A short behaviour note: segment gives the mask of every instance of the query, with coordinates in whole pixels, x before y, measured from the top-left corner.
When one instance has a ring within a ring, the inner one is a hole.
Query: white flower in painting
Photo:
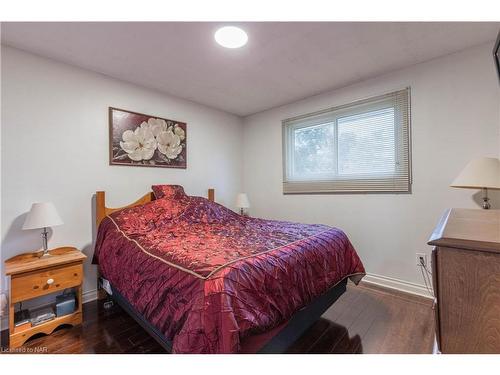
[[[174,159],[180,154],[182,150],[181,141],[180,137],[171,130],[169,130],[160,132],[156,138],[158,145],[158,150],[168,158],[170,159]]]
[[[170,130],[165,120],[161,119],[154,118],[150,118],[147,123],[145,122],[142,123],[141,126],[150,129],[154,136],[155,137],[157,137],[161,132]]]
[[[122,134],[123,141],[120,141],[120,146],[127,154],[130,159],[134,161],[150,160],[153,156],[157,146],[157,143],[151,130],[147,123],[143,122],[140,126],[135,129],[135,131],[127,130]],[[143,124],[147,124],[144,127]]]
[[[175,133],[179,137],[181,141],[185,139],[185,131],[177,124],[175,124],[174,129],[174,135]]]

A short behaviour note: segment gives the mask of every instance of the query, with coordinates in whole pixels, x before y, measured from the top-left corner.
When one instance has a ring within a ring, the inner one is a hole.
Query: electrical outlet
[[[416,253],[416,265],[421,267],[423,262],[424,267],[425,266],[427,266],[427,255],[424,253]]]

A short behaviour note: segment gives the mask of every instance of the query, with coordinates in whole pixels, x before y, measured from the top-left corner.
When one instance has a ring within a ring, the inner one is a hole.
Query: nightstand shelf
[[[22,254],[9,259],[5,262],[7,275],[11,277],[11,281],[9,305],[9,326],[10,348],[15,348],[20,346],[32,336],[39,333],[51,334],[57,327],[64,324],[77,325],[82,322],[82,296],[83,274],[83,262],[87,257],[74,247],[62,247],[50,251],[51,256],[41,258],[35,253]],[[20,328],[16,329],[14,319],[15,304],[57,292],[62,292],[68,288],[76,289],[77,306],[74,312],[28,328]]]

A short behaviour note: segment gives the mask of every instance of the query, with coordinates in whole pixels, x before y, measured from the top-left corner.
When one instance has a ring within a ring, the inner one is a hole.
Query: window
[[[338,107],[289,119],[283,121],[284,177],[284,193],[335,193],[358,192],[368,193],[373,192],[411,192],[410,155],[410,111],[410,88],[403,90]]]

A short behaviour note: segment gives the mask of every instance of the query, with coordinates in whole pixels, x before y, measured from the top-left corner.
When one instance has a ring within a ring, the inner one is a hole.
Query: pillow
[[[166,198],[169,199],[181,199],[185,197],[186,197],[186,195],[182,186],[178,185],[153,185],[152,188],[154,194],[156,199]]]

